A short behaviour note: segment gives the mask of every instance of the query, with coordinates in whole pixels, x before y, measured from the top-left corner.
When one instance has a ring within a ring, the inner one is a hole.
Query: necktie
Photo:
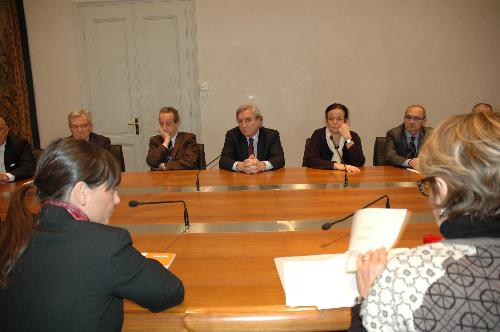
[[[412,136],[410,139],[410,142],[408,146],[407,154],[407,158],[412,159],[416,157],[417,155],[417,150],[415,145],[415,141],[416,137]]]
[[[249,138],[248,151],[248,157],[251,157],[249,156],[253,155],[255,156],[254,146],[253,144],[254,140],[253,138]]]
[[[170,140],[169,145],[168,143],[167,150],[166,161],[169,162],[172,160],[172,146],[173,148],[172,140]]]

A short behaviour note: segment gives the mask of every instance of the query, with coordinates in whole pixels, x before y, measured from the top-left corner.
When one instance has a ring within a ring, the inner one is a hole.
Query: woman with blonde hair
[[[444,240],[414,248],[407,254],[397,256],[388,261],[384,248],[358,256],[358,287],[361,305],[355,305],[352,310],[351,331],[497,331],[500,326],[500,114],[479,113],[454,116],[443,121],[430,135],[421,152],[420,171],[425,177],[417,183],[422,194],[428,196]]]

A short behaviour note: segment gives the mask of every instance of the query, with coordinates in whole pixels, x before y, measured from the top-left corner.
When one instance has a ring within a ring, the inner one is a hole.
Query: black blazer
[[[180,170],[184,169],[191,170],[198,168],[198,149],[196,141],[196,137],[194,134],[185,132],[178,132],[174,146],[172,149],[172,161],[165,164],[165,170]],[[161,135],[157,135],[150,138],[148,154],[147,153],[146,161],[150,167],[157,168],[161,163],[165,163],[167,160],[167,149],[163,144],[164,139]]]
[[[93,132],[91,132],[89,136],[89,142],[95,145],[100,146],[109,151],[111,148],[111,142],[109,138],[105,136],[97,134]]]
[[[257,150],[257,158],[262,161],[268,161],[273,165],[273,169],[277,169],[282,168],[285,164],[284,154],[280,139],[280,135],[277,130],[261,127],[259,131]],[[248,157],[248,143],[246,138],[240,131],[239,127],[235,127],[227,132],[226,134],[224,146],[221,153],[221,157],[219,161],[219,167],[222,169],[231,170],[235,161],[245,161]]]
[[[388,131],[386,135],[385,163],[389,165],[400,166],[407,160],[406,156],[408,145],[404,128],[404,123]],[[428,134],[430,133],[431,129],[430,127],[422,127],[419,135],[417,155],[421,149],[425,141]]]
[[[108,137],[91,132],[89,135],[88,142],[96,146],[99,146],[109,151],[111,150],[111,141]],[[71,136],[70,134],[69,138],[73,138],[72,134]]]
[[[4,156],[4,160],[6,172],[15,176],[15,181],[32,177],[34,173],[36,164],[29,142],[24,138],[8,134],[6,141]]]
[[[129,299],[152,311],[157,312],[182,302],[184,295],[184,290],[182,282],[155,260],[145,258],[134,248],[128,231],[118,228],[91,222],[76,221],[61,207],[48,205],[42,208],[38,227],[34,232],[27,248],[16,263],[8,279],[7,289],[0,289],[0,331],[49,331],[53,332],[80,331],[120,331],[123,323],[123,298]]]
[[[327,142],[325,133],[326,127],[324,127],[314,131],[311,137],[306,156],[306,166],[311,168],[324,169],[333,169],[333,164],[331,160],[333,156],[333,153],[330,149]],[[346,164],[360,167],[364,165],[365,159],[362,149],[361,140],[358,134],[352,131],[350,131],[354,145],[348,149],[345,143],[342,149],[343,159]]]

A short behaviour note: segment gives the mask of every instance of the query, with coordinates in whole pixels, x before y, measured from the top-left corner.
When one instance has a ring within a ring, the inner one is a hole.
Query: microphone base
[[[187,226],[183,225],[179,227],[178,232],[179,233],[189,233],[190,227],[191,226]]]

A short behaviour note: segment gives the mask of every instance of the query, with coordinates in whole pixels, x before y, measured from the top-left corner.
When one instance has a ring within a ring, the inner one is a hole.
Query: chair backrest
[[[201,169],[206,169],[206,161],[205,157],[204,144],[198,143],[197,142],[198,154],[198,169],[203,170]]]
[[[116,144],[112,144],[111,147],[110,151],[114,156],[120,164],[121,170],[123,172],[125,172],[125,165],[122,147],[122,145]]]
[[[302,167],[306,167],[307,166],[306,163],[306,158],[310,142],[310,138],[307,138],[305,142],[304,152],[303,157]]]
[[[386,137],[376,137],[374,146],[373,161],[373,166],[381,166],[385,165],[385,158],[386,150],[385,152],[386,146]]]
[[[40,148],[34,148],[36,149],[32,149],[32,153],[35,159],[36,163],[38,163],[39,158],[42,153],[45,150]]]

